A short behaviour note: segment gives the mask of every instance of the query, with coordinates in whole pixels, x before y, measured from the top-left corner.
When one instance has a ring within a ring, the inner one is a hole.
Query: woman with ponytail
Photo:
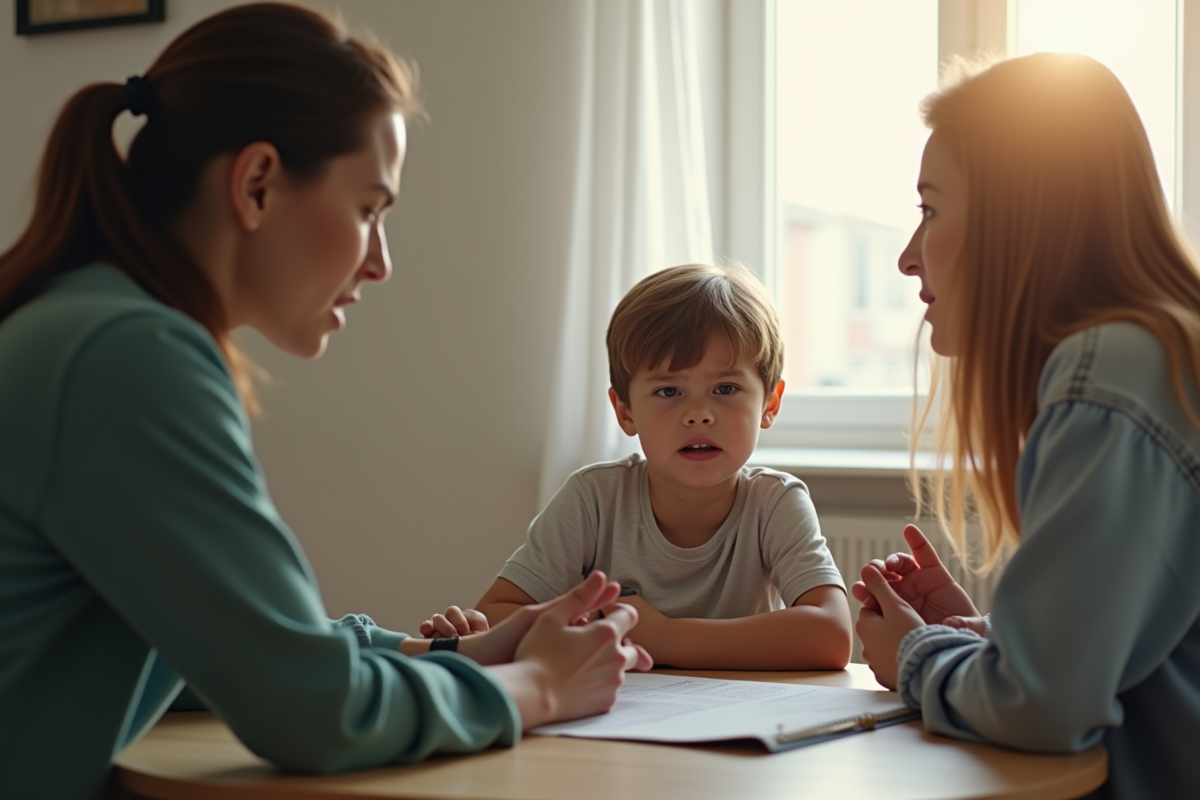
[[[252,326],[285,352],[317,357],[365,284],[386,281],[391,269],[381,218],[397,196],[406,145],[405,119],[418,111],[412,72],[387,50],[315,12],[280,3],[234,7],[202,21],[174,40],[143,76],[84,87],[70,99],[54,126],[40,166],[33,217],[15,244],[0,256],[0,798],[93,798],[104,792],[113,757],[154,723],[187,686],[254,751],[286,769],[323,772],[416,761],[436,752],[467,752],[514,742],[526,728],[608,709],[627,669],[649,667],[648,655],[625,639],[637,613],[623,604],[588,625],[571,624],[616,600],[620,588],[595,573],[570,593],[482,633],[432,641],[380,629],[366,616],[327,619],[308,562],[274,508],[252,449],[248,420],[255,408],[249,366],[229,335],[238,326]],[[125,111],[146,117],[125,158],[113,145],[113,122]]]
[[[931,130],[919,177],[922,219],[898,266],[919,280],[937,362],[934,391],[942,393],[935,445],[944,470],[930,477],[927,498],[959,554],[966,550],[964,528],[972,516],[982,524],[985,568],[1012,549],[988,618],[982,618],[915,525],[903,531],[911,550],[866,564],[853,592],[864,604],[857,625],[866,659],[881,682],[897,689],[933,732],[1033,751],[1072,752],[1103,743],[1110,754],[1110,776],[1097,798],[1189,798],[1200,792],[1200,765],[1192,749],[1200,738],[1200,409],[1200,269],[1170,217],[1144,128],[1123,86],[1107,68],[1083,56],[1041,54],[999,63],[927,99],[923,112]]]

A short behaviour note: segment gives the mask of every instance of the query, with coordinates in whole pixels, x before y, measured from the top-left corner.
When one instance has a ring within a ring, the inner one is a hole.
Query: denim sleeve
[[[82,348],[66,377],[51,467],[38,506],[38,523],[82,577],[255,753],[286,768],[314,773],[420,760],[435,752],[466,752],[517,739],[521,721],[511,698],[486,670],[463,658],[408,658],[395,651],[401,637],[360,618],[335,625],[327,617],[308,562],[272,504],[252,449],[247,422],[218,351],[202,332],[149,315],[109,326]]]
[[[1196,497],[1173,459],[1146,429],[1121,412],[1083,402],[1053,404],[1034,422],[1020,463],[1019,484],[1022,541],[997,586],[988,638],[935,625],[918,629],[905,638],[899,653],[899,688],[907,702],[920,708],[931,731],[968,739],[982,739],[1022,749],[1051,752],[1080,751],[1098,742],[1107,728],[1121,725],[1125,713],[1118,696],[1160,666],[1194,622],[1196,592],[1184,569],[1185,538],[1194,537]]]

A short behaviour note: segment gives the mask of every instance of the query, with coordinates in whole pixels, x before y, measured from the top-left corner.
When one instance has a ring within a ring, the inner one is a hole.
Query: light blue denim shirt
[[[192,320],[156,302],[115,269],[96,265],[67,275],[0,325],[0,798],[93,798],[103,786],[113,758],[157,719],[186,682],[251,750],[289,770],[324,772],[415,761],[435,752],[466,752],[516,740],[522,725],[512,698],[485,670],[454,652],[409,658],[396,651],[403,636],[377,627],[361,616],[330,623],[305,556],[272,504],[251,444],[250,430],[223,357],[211,336]]]
[[[1134,799],[1200,797],[1200,517],[1200,435],[1176,400],[1164,347],[1148,330],[1131,324],[1112,323],[1082,331],[1059,344],[1047,362],[1039,386],[1039,409],[1019,464],[1018,479],[1021,543],[998,583],[987,639],[938,625],[916,629],[902,642],[899,654],[899,688],[907,703],[921,709],[926,726],[934,732],[1034,751],[1073,752],[1104,742],[1110,754],[1110,778],[1096,797]],[[1200,408],[1190,384],[1187,389],[1192,408]]]

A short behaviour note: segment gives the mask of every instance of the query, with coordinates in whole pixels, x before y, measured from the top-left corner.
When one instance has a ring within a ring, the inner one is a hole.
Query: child
[[[919,278],[944,383],[938,462],[953,468],[935,482],[935,511],[952,528],[961,551],[965,507],[978,508],[988,535],[984,546],[992,563],[1005,540],[1017,545],[985,621],[913,525],[903,532],[912,552],[866,565],[853,593],[865,603],[857,624],[866,659],[882,683],[897,688],[935,733],[1034,751],[1073,752],[1104,743],[1110,758],[1109,777],[1096,796],[1108,798],[1195,797],[1200,790],[1200,764],[1193,749],[1200,738],[1200,421],[1200,271],[1169,215],[1145,131],[1128,95],[1111,71],[1083,56],[1042,54],[1000,63],[926,101],[925,118],[931,129],[918,181],[923,219],[900,260],[900,271]]]
[[[744,466],[756,446],[759,430],[771,427],[780,409],[782,346],[776,313],[761,284],[743,267],[679,266],[651,275],[637,284],[616,307],[607,334],[611,385],[609,396],[621,428],[629,436],[638,436],[645,455],[589,466],[573,474],[530,527],[526,543],[513,554],[477,607],[494,624],[520,607],[552,598],[594,570],[602,570],[625,587],[623,601],[639,610],[639,621],[630,638],[648,650],[656,663],[682,668],[769,669],[841,669],[847,663],[851,646],[848,608],[840,575],[826,547],[805,485],[790,474]]]

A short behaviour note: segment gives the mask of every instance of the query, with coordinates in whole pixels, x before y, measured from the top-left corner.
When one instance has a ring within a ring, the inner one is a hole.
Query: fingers
[[[633,656],[632,660],[627,660],[626,670],[642,672],[649,671],[653,666],[653,658],[642,646],[632,642],[629,638],[622,640],[622,645],[625,650]]]
[[[636,626],[638,621],[638,613],[635,608],[627,604],[618,602],[613,604],[605,609],[604,619],[597,624],[608,623],[615,627],[621,639],[624,639],[628,632]]]
[[[870,595],[878,604],[878,612],[886,616],[889,610],[897,609],[908,604],[900,598],[882,573],[874,565],[869,564],[863,567],[861,574],[863,585]]]
[[[618,584],[610,582],[602,572],[594,571],[571,591],[562,596],[558,602],[550,601],[546,614],[556,618],[561,624],[565,625],[609,604],[619,596],[620,588]]]
[[[903,534],[917,565],[921,568],[936,568],[942,565],[935,549],[916,525],[907,525],[904,529]]]
[[[865,607],[879,613],[880,609],[878,602],[866,587],[863,581],[859,581],[851,585],[851,592],[855,599],[859,601]]]
[[[419,632],[422,638],[430,638],[436,633],[436,629],[433,624],[432,621],[428,619],[419,624]]]
[[[484,614],[475,609],[465,609],[464,614],[469,625],[470,632],[484,632],[490,629],[490,622]]]
[[[905,553],[893,553],[884,560],[881,571],[890,572],[900,576],[904,576],[921,569],[912,555]]]

